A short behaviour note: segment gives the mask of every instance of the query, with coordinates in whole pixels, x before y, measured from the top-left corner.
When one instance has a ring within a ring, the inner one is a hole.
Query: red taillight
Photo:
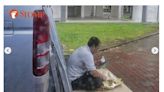
[[[35,14],[41,14],[44,16],[34,16],[33,21],[33,74],[36,76],[40,76],[46,74],[49,69],[48,66],[49,68],[49,55],[50,57],[49,53],[50,43],[49,37],[50,39],[49,30],[49,24],[48,17],[43,10],[38,10],[33,12],[35,12]]]

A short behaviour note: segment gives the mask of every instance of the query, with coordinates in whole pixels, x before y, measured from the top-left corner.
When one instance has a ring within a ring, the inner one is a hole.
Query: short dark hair
[[[93,36],[93,37],[90,38],[88,42],[88,46],[90,47],[94,47],[92,46],[98,47],[100,43],[100,42],[99,38]]]

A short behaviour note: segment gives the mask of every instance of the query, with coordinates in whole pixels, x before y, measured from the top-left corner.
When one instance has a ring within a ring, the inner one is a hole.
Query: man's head
[[[90,38],[88,42],[88,45],[92,53],[95,53],[97,51],[100,44],[100,40],[96,37],[94,37],[94,36]]]

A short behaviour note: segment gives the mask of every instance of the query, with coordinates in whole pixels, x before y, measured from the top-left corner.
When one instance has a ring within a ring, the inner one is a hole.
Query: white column
[[[121,8],[121,19],[124,15],[124,6],[120,6]]]
[[[95,18],[96,14],[96,6],[94,6],[93,11],[93,15]]]
[[[143,6],[133,6],[132,20],[135,22],[142,22],[142,18]]]
[[[59,21],[61,18],[61,6],[53,6],[52,8],[53,14],[53,18],[55,21]]]
[[[152,23],[158,22],[158,6],[147,6],[147,9],[146,14],[147,12],[146,17],[146,22],[154,22]]]
[[[64,7],[66,8],[65,17],[66,22],[68,18],[68,6]]]
[[[84,18],[84,14],[85,16],[84,11],[84,7],[86,6],[81,6],[81,18]]]
[[[122,6],[118,6],[118,19],[121,19],[122,15]]]

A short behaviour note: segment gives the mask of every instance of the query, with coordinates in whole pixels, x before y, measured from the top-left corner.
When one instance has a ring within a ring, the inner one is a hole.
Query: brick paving
[[[155,36],[150,37],[142,40],[131,43],[124,46],[119,47],[108,50],[104,52],[98,53],[104,55],[107,61],[109,61],[108,69],[113,72],[116,76],[122,78],[125,84],[134,92],[159,92],[159,54],[153,55],[151,52],[151,48],[155,46],[158,47],[159,45],[159,41],[158,43],[159,37],[159,35],[155,35]]]

